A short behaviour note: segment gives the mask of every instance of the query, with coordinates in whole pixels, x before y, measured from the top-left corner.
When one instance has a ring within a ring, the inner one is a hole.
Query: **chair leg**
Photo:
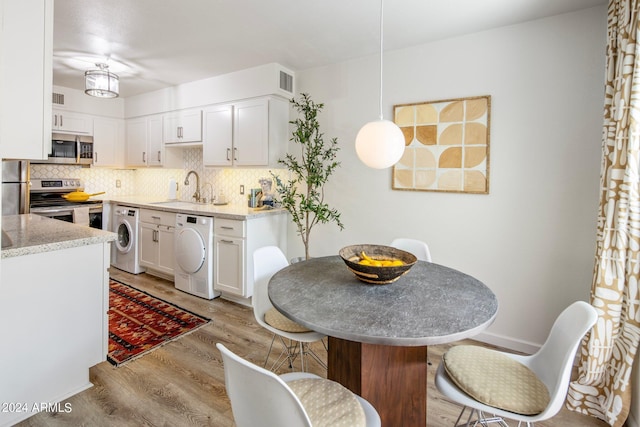
[[[282,346],[282,350],[280,354],[276,360],[269,369],[273,372],[276,372],[282,365],[286,361],[288,361],[289,368],[293,371],[293,364],[298,355],[297,345],[297,341],[289,340],[288,344],[283,337],[276,334],[274,334],[264,365],[265,369],[268,363],[269,357],[272,350],[274,340],[277,336],[280,341]]]
[[[305,343],[303,347],[302,345],[303,350],[302,357],[303,358],[308,355],[309,356],[313,358],[318,364],[326,370],[327,366],[315,352],[314,352],[309,343]],[[327,349],[326,344],[322,341],[325,348],[326,351]]]
[[[507,423],[500,417],[494,416],[490,417],[486,417],[484,413],[473,408],[469,408],[465,406],[461,411],[454,425],[454,426],[459,427],[476,427],[478,426],[487,427],[489,424],[496,423],[501,427],[509,427]],[[462,418],[464,414],[467,409],[470,409],[469,417],[467,419],[466,423],[458,424]],[[474,414],[477,414],[477,419],[473,420]]]
[[[284,338],[274,333],[263,367],[266,369],[276,336],[280,339],[283,348],[280,354],[269,370],[276,372],[282,365],[286,361],[288,361],[289,367],[292,371],[295,359],[300,355],[301,367],[301,371],[304,372],[308,369],[308,361],[305,363],[305,356],[310,356],[322,367],[326,370],[327,366],[318,355],[314,352],[309,343],[299,342],[290,339],[288,344]],[[328,351],[327,343],[321,339],[325,351]]]

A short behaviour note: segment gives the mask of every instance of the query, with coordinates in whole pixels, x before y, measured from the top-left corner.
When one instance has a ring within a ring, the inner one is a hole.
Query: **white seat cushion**
[[[444,368],[451,379],[462,390],[478,401],[487,405],[523,415],[533,415],[541,413],[550,402],[550,395],[545,385],[529,368],[505,355],[493,350],[475,346],[462,345],[451,348],[443,356]]]
[[[287,383],[294,393],[300,400],[311,421],[312,427],[366,427],[366,420],[364,410],[353,393],[339,383],[322,378],[297,379]]]
[[[289,332],[297,333],[304,332],[310,332],[311,330],[291,320],[286,317],[275,308],[270,308],[272,309],[267,310],[264,317],[265,322],[271,326],[278,329],[282,331]]]

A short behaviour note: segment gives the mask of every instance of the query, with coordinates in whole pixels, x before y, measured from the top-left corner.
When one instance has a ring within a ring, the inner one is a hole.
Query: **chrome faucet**
[[[192,170],[187,173],[184,183],[184,185],[189,185],[189,177],[191,174],[195,175],[196,179],[196,190],[193,195],[192,198],[194,198],[196,202],[200,202],[201,197],[200,193],[200,189],[199,176],[195,171]]]

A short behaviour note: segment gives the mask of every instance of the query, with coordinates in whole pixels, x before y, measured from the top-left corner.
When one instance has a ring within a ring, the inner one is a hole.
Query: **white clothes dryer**
[[[220,292],[213,290],[213,218],[182,214],[176,214],[175,252],[175,288],[206,299],[212,299],[219,296]]]
[[[146,270],[139,265],[139,209],[123,206],[116,206],[113,212],[112,221],[112,231],[117,234],[117,238],[115,242],[115,255],[112,261],[112,265],[117,268],[133,274],[139,274]]]

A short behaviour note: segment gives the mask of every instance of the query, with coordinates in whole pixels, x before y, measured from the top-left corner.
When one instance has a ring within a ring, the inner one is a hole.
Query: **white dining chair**
[[[396,238],[391,242],[390,246],[399,249],[409,252],[416,256],[417,259],[423,261],[431,262],[431,256],[430,251],[428,245],[424,242],[420,240],[408,238]]]
[[[254,290],[252,300],[254,315],[259,325],[273,333],[271,343],[263,367],[267,366],[276,338],[281,342],[283,348],[281,354],[269,369],[276,371],[287,360],[291,369],[296,358],[300,357],[301,370],[305,372],[307,356],[311,357],[326,370],[326,364],[310,347],[311,343],[321,341],[326,352],[327,348],[324,339],[326,335],[310,330],[285,317],[273,306],[268,296],[268,283],[272,276],[280,270],[288,266],[287,258],[277,246],[266,246],[256,250],[253,255],[254,269]]]
[[[469,345],[464,345],[453,347],[445,353],[436,373],[435,382],[437,388],[446,398],[464,406],[454,426],[461,420],[467,408],[471,409],[465,426],[485,425],[491,422],[508,427],[503,418],[515,420],[530,427],[535,422],[549,419],[557,414],[565,401],[575,355],[582,338],[597,321],[597,312],[592,306],[581,301],[572,304],[563,311],[556,320],[547,339],[541,348],[534,355],[520,355]]]
[[[232,352],[221,343],[216,343],[217,347],[221,353],[224,366],[226,390],[230,400],[235,423],[237,427],[280,427],[284,426],[299,427],[345,426],[352,427],[378,427],[382,424],[379,415],[370,403],[338,383],[310,373],[300,372],[287,373],[279,376],[244,359]]]

